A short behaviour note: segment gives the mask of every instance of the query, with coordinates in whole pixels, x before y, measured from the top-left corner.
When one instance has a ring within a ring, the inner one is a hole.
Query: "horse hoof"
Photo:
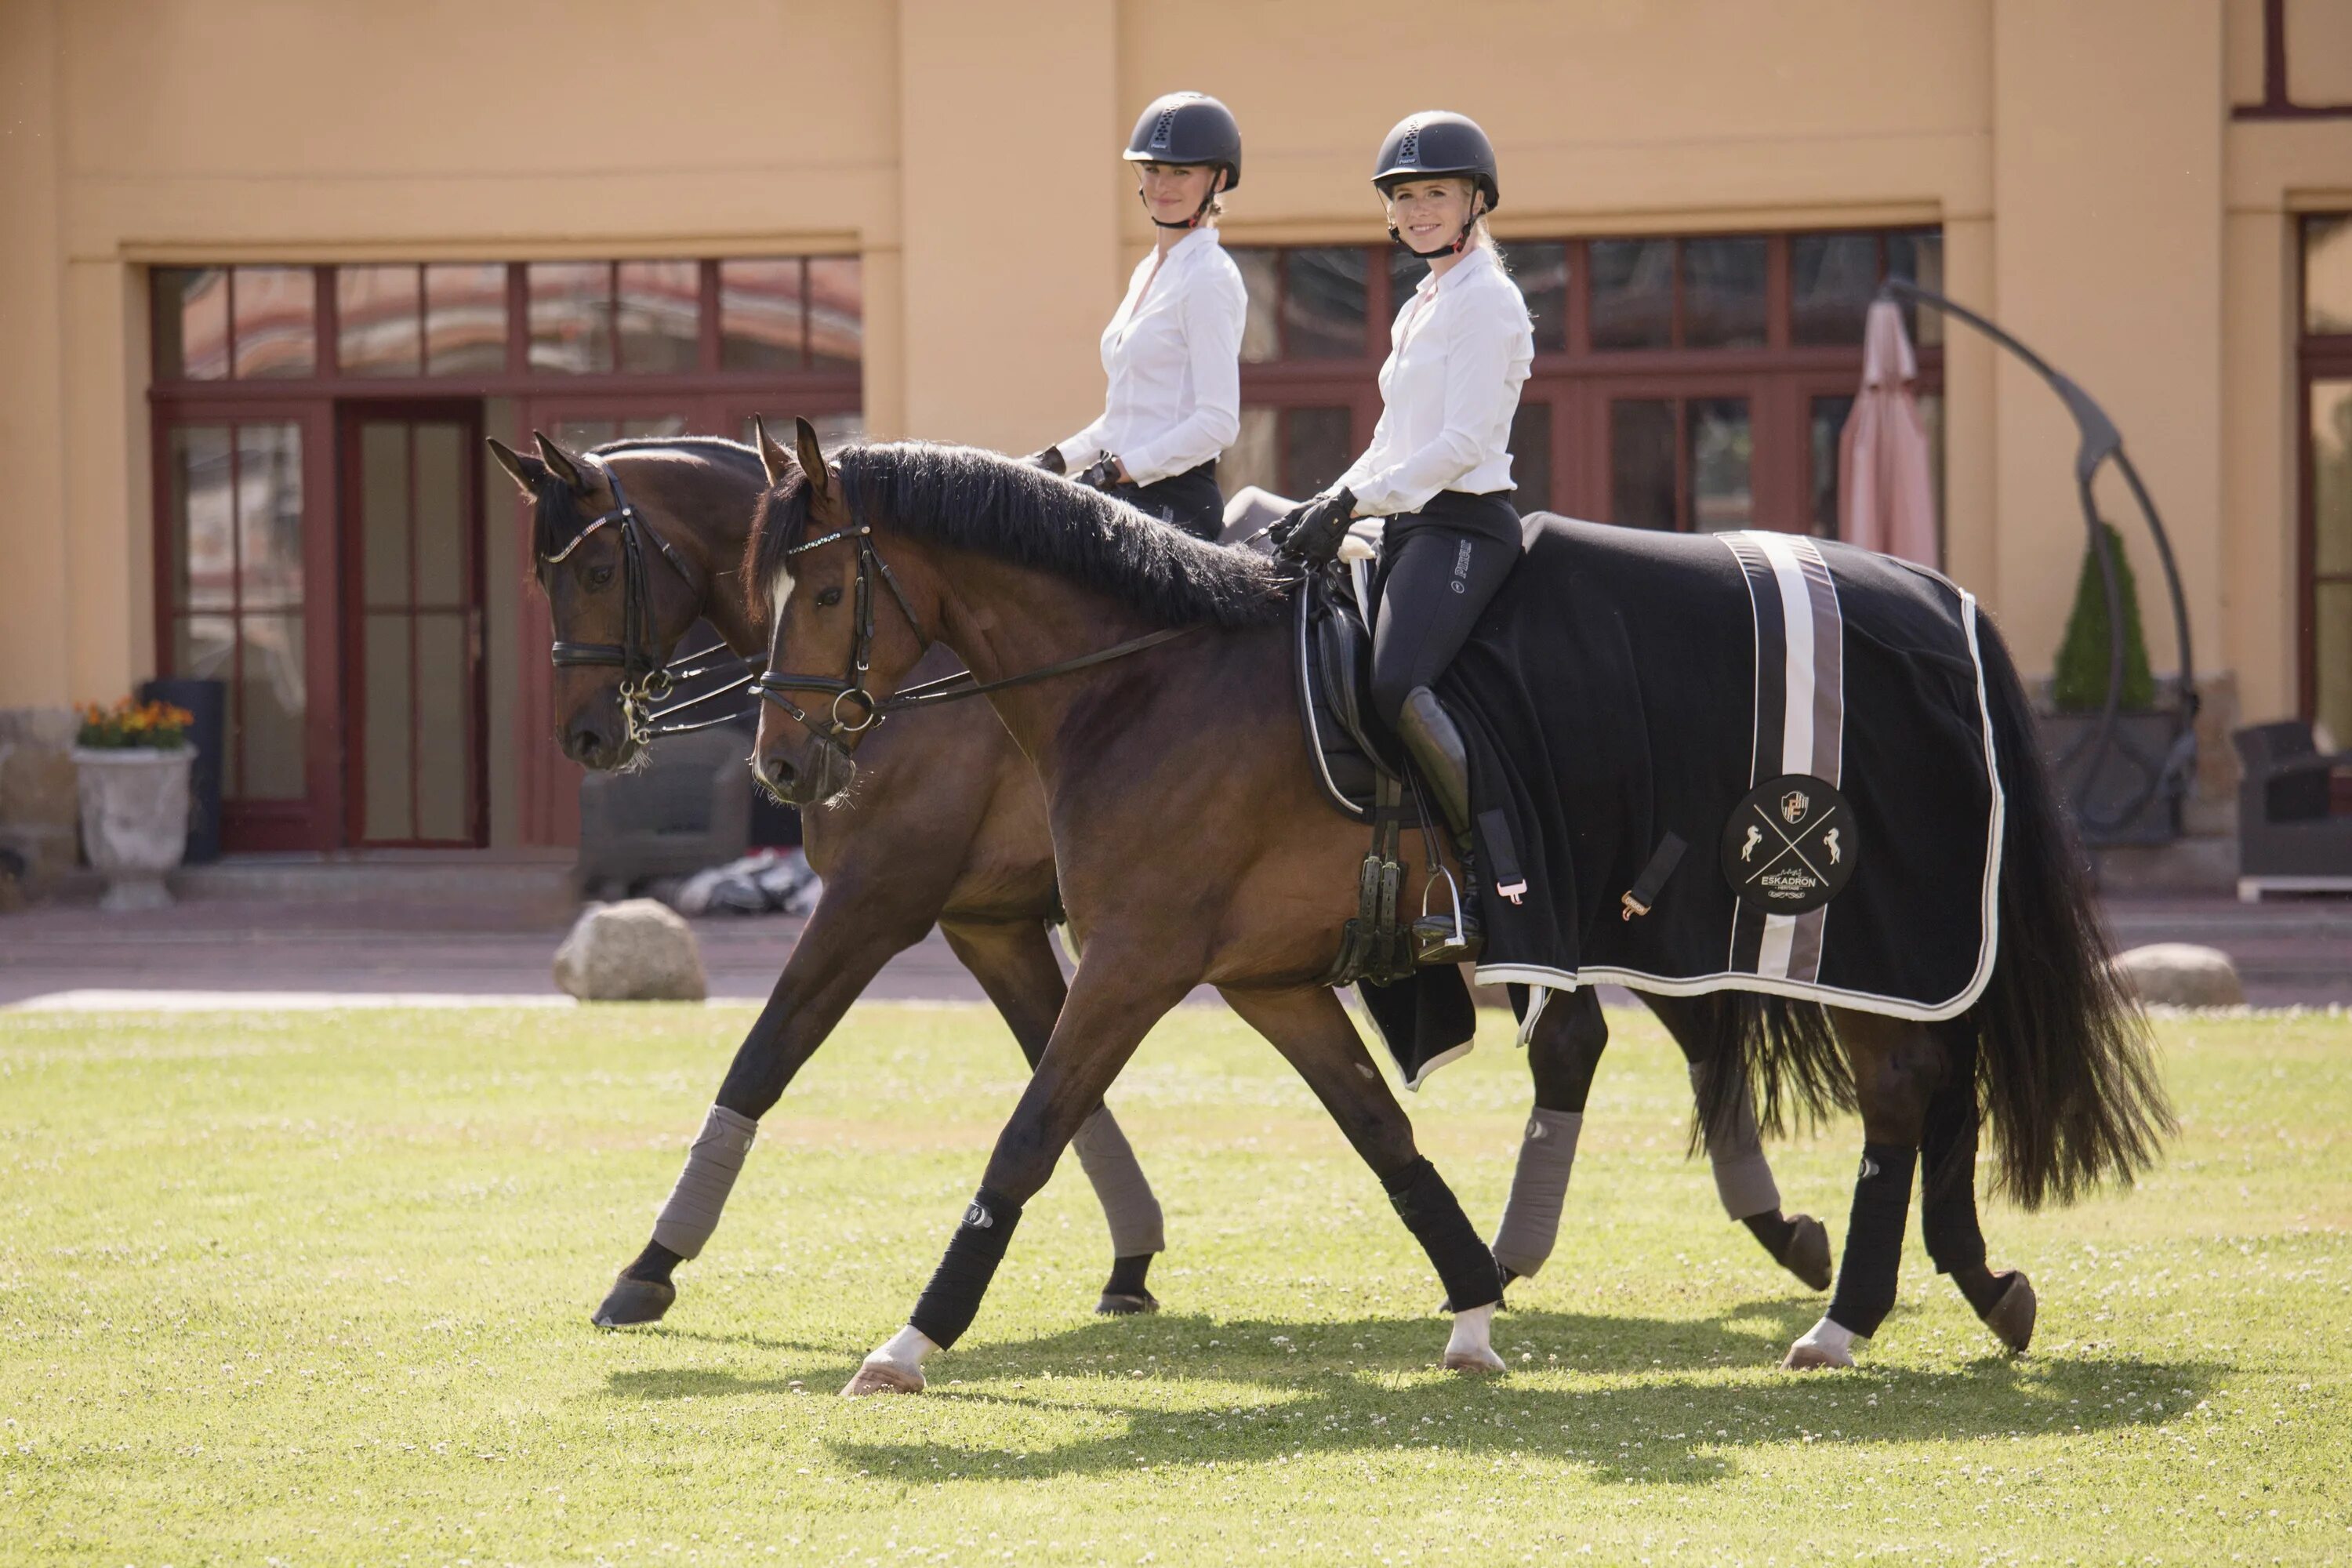
[[[2022,1354],[2028,1350],[2035,1326],[2039,1300],[2027,1277],[2022,1271],[2011,1271],[2004,1276],[2010,1283],[1990,1310],[1983,1314],[1982,1321],[2012,1353]]]
[[[1789,1216],[1793,1232],[1779,1260],[1784,1268],[1816,1292],[1828,1289],[1832,1282],[1832,1255],[1827,1231],[1822,1221],[1801,1213]]]
[[[1801,1341],[1791,1346],[1781,1364],[1783,1369],[1803,1372],[1828,1369],[1850,1369],[1855,1364],[1850,1352]]]
[[[1156,1313],[1161,1308],[1158,1300],[1147,1290],[1130,1293],[1106,1290],[1101,1296],[1095,1310],[1097,1315],[1119,1316]]]
[[[1444,1370],[1466,1375],[1480,1376],[1501,1373],[1507,1371],[1507,1365],[1500,1356],[1490,1349],[1473,1352],[1457,1352],[1449,1350],[1443,1358],[1442,1365]]]
[[[919,1371],[910,1371],[889,1363],[869,1361],[862,1364],[858,1372],[842,1390],[842,1397],[856,1398],[882,1394],[919,1394],[924,1391],[926,1383]]]
[[[636,1279],[625,1275],[618,1277],[606,1298],[592,1316],[592,1324],[601,1328],[615,1328],[659,1321],[676,1300],[677,1292],[673,1284]]]

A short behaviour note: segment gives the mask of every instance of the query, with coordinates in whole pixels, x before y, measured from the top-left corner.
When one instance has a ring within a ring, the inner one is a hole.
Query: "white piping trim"
[[[1299,710],[1307,748],[1328,798],[1346,815],[1357,822],[1370,822],[1373,814],[1358,807],[1339,787],[1328,770],[1320,732],[1315,721],[1307,614],[1307,595],[1302,588],[1295,618],[1297,626],[1296,649]]]

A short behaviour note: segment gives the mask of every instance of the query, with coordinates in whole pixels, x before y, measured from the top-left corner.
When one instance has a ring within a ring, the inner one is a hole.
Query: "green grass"
[[[1687,1091],[1679,1059],[1643,1016],[1623,1014],[1596,1089],[1561,1249],[1496,1324],[1511,1376],[1467,1383],[1429,1370],[1445,1335],[1433,1277],[1371,1180],[1274,1055],[1219,1009],[1187,1009],[1155,1034],[1113,1095],[1171,1217],[1155,1320],[1090,1317],[1108,1247],[1074,1162],[1031,1207],[980,1321],[921,1399],[835,1399],[860,1354],[898,1326],[950,1232],[1019,1084],[1017,1054],[993,1015],[971,1007],[861,1006],[767,1121],[728,1219],[662,1328],[599,1334],[585,1314],[643,1238],[749,1012],[682,1008],[139,1016],[0,1016],[0,1561],[125,1563],[845,1561],[1286,1562],[1824,1561],[2326,1561],[2350,1557],[2352,1023],[2326,1019],[2171,1020],[2160,1026],[2186,1131],[2165,1166],[2136,1193],[2037,1216],[1989,1205],[1994,1266],[2027,1266],[2043,1302],[2034,1354],[2005,1361],[1912,1240],[1900,1305],[1858,1373],[1791,1377],[1774,1363],[1822,1308],[1721,1215],[1704,1169],[1682,1158]],[[1499,1016],[1481,1050],[1410,1100],[1423,1143],[1483,1226],[1499,1213],[1528,1089]],[[1774,1150],[1788,1201],[1843,1222],[1860,1133],[1850,1122]]]

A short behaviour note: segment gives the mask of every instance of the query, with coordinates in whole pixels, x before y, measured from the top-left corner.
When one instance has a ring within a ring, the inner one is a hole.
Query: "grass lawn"
[[[1156,1032],[1112,1096],[1170,1214],[1156,1319],[1092,1318],[1108,1247],[1075,1161],[1030,1208],[980,1321],[919,1398],[835,1399],[860,1354],[899,1325],[954,1224],[1019,1084],[1017,1053],[992,1013],[964,1006],[862,1005],[766,1122],[728,1218],[661,1328],[601,1334],[586,1313],[644,1237],[750,1011],[674,1007],[111,1016],[0,1014],[0,1561],[113,1564],[580,1562],[1556,1562],[2340,1561],[2351,1557],[2352,1020],[2167,1020],[2160,1031],[2186,1130],[2168,1163],[2137,1192],[2040,1216],[1988,1207],[1994,1265],[2029,1268],[2042,1297],[2034,1353],[2006,1361],[1911,1238],[1901,1303],[1858,1372],[1793,1377],[1775,1363],[1822,1307],[1723,1218],[1704,1167],[1682,1157],[1688,1090],[1679,1059],[1644,1015],[1614,1015],[1618,1043],[1596,1086],[1561,1248],[1496,1322],[1510,1376],[1470,1383],[1430,1370],[1445,1337],[1433,1278],[1372,1180],[1272,1052],[1220,1009],[1186,1009]],[[1499,1014],[1480,1050],[1412,1100],[1423,1142],[1483,1227],[1499,1215],[1528,1089]],[[1843,1224],[1860,1131],[1850,1122],[1774,1150],[1787,1201]]]

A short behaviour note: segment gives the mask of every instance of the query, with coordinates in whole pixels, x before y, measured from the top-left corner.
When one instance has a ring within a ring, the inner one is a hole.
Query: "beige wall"
[[[1248,175],[1226,226],[1234,241],[1377,237],[1364,173],[1378,135],[1401,113],[1443,101],[1474,108],[1505,149],[1504,236],[1932,221],[1945,226],[1948,287],[2032,342],[2115,412],[2175,529],[2205,667],[2235,668],[2254,713],[2292,704],[2293,452],[2290,212],[2352,201],[2352,121],[2231,122],[2227,107],[2260,92],[2258,0],[1818,0],[1796,7],[1724,0],[1462,0],[1448,20],[1469,45],[1396,63],[1395,43],[1428,21],[1420,0],[677,0],[655,10],[605,0],[342,6],[240,0],[18,0],[0,5],[0,172],[12,219],[0,233],[0,333],[16,363],[0,386],[0,447],[13,486],[0,518],[0,704],[114,692],[152,665],[142,268],[152,261],[711,254],[856,247],[866,256],[868,425],[1026,449],[1076,426],[1099,399],[1095,333],[1150,233],[1112,152],[1145,100],[1178,84],[1219,92],[1249,128]],[[2043,387],[1970,338],[1954,340],[1947,366],[1949,564],[2003,617],[2028,668],[2047,668],[2082,545],[2069,500],[2073,431]],[[2143,552],[2158,646],[2169,643]]]

